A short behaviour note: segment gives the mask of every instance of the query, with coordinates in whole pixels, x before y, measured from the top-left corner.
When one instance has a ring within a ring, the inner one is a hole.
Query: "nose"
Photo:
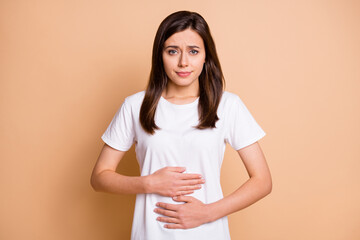
[[[188,65],[188,58],[187,54],[183,52],[183,53],[180,54],[180,55],[179,64],[178,62],[179,67],[187,67]]]

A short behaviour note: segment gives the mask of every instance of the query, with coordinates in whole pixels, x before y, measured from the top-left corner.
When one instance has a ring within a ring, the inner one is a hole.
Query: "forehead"
[[[187,45],[196,45],[200,47],[204,46],[203,45],[203,41],[201,37],[198,33],[191,29],[186,29],[186,30],[179,32],[176,33],[170,36],[164,43],[165,47],[169,45],[174,45],[178,46],[183,45],[189,46]]]

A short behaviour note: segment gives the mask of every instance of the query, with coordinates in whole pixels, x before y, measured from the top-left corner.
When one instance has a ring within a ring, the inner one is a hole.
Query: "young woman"
[[[102,137],[105,143],[93,171],[91,183],[95,190],[120,194],[137,194],[131,239],[136,240],[206,239],[213,240],[230,239],[227,216],[248,206],[270,193],[272,188],[271,177],[266,161],[258,142],[265,134],[238,96],[223,90],[224,80],[214,43],[207,22],[196,12],[181,11],[169,15],[160,25],[155,38],[153,47],[152,66],[149,82],[146,90],[127,97]],[[239,154],[249,174],[249,179],[230,195],[223,198],[220,182],[220,171],[226,143],[230,144]],[[115,172],[116,168],[126,152],[134,143],[141,176],[135,177],[125,176]]]

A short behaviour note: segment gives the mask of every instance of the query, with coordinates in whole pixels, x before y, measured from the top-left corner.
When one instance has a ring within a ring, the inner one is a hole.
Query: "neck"
[[[170,82],[167,85],[162,95],[165,98],[180,98],[178,99],[191,98],[198,97],[199,95],[199,85],[198,80],[196,83],[190,86],[181,86],[175,85]]]

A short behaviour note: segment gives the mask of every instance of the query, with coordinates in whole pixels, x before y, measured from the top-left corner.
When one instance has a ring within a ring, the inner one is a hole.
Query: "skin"
[[[116,172],[117,167],[126,152],[117,150],[112,148],[106,144],[104,145],[93,170],[91,178],[91,184],[94,190],[104,192],[119,194],[155,193],[163,196],[172,197],[180,195],[190,194],[194,192],[194,190],[200,189],[205,180],[201,178],[201,174],[189,174],[183,173],[186,169],[183,167],[167,167],[160,169],[152,174],[147,176],[128,176],[122,175]]]
[[[199,95],[199,83],[198,79],[202,71],[206,56],[205,47],[202,39],[195,31],[188,29],[181,32],[176,33],[169,37],[164,43],[163,60],[165,71],[168,77],[168,85],[163,93],[163,97],[176,104],[185,104],[194,101]],[[179,73],[191,73],[187,76],[179,76]]]
[[[272,182],[270,172],[264,155],[258,142],[257,142],[237,151],[244,164],[250,178],[230,195],[214,203],[206,204],[195,198],[187,195],[199,189],[205,181],[200,174],[185,174],[185,167],[165,167],[147,176],[128,177],[115,172],[118,165],[125,153],[112,148],[105,144],[99,156],[91,177],[91,184],[96,191],[101,191],[122,194],[155,193],[164,196],[173,197],[174,201],[180,202],[184,204],[173,204],[158,202],[153,210],[160,215],[156,220],[166,223],[164,227],[171,229],[184,229],[193,228],[218,219],[245,208],[251,205],[270,193],[272,188]],[[176,33],[165,41],[163,55],[164,67],[168,77],[168,84],[162,96],[174,104],[186,104],[195,100],[199,94],[199,83],[198,78],[202,70],[206,57],[203,41],[195,31],[189,29]]]

